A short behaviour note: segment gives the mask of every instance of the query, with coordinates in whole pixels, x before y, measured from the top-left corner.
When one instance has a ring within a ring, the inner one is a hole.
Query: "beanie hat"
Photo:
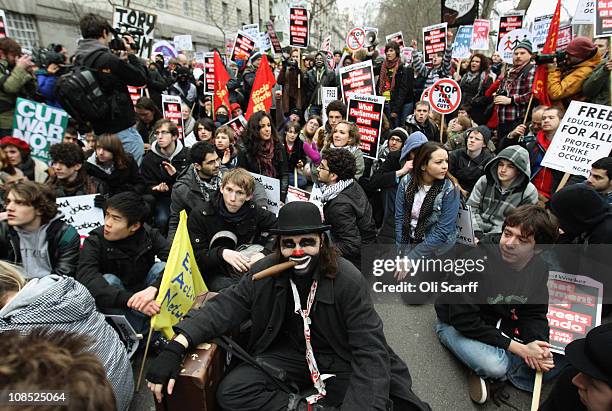
[[[7,136],[0,139],[0,147],[13,146],[15,147],[27,155],[31,153],[31,149],[27,142],[21,139],[10,136]]]
[[[474,127],[467,130],[465,136],[466,136],[466,140],[472,132],[476,131],[480,133],[483,136],[484,140],[485,146],[489,143],[491,136],[491,132],[490,130],[487,126],[481,125],[480,126]]]
[[[230,112],[232,112],[238,109],[242,109],[241,108],[240,104],[239,104],[235,102],[230,105]]]
[[[576,37],[570,42],[566,48],[566,53],[578,59],[583,61],[588,59],[595,55],[597,48],[594,44],[589,38],[585,37]]]
[[[524,39],[520,41],[514,49],[515,50],[519,48],[522,48],[526,50],[531,54],[533,53],[533,48],[531,40],[527,38],[524,38]]]
[[[397,127],[391,131],[389,135],[389,139],[394,136],[395,136],[399,137],[402,141],[402,143],[406,143],[405,142],[409,136],[408,132],[403,128],[401,127]]]
[[[262,58],[262,53],[258,51],[256,52],[254,52],[250,57],[248,62],[251,64],[256,60]]]

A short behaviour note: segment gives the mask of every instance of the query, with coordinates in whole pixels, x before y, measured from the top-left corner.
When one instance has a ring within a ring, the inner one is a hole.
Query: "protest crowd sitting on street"
[[[72,51],[56,43],[43,63],[7,34],[0,37],[0,346],[0,389],[15,392],[70,391],[70,410],[139,410],[138,383],[160,410],[426,410],[443,388],[422,386],[414,361],[387,333],[389,320],[378,309],[391,309],[394,326],[412,327],[398,310],[429,309],[429,334],[465,374],[464,400],[513,407],[521,391],[532,398],[534,409],[612,411],[612,127],[610,42],[604,36],[574,36],[559,44],[560,0],[542,39],[519,37],[491,48],[476,46],[478,20],[423,27],[423,41],[364,27],[365,43],[351,31],[340,49],[332,49],[331,37],[317,48],[301,29],[307,9],[290,6],[290,43],[280,46],[272,21],[267,25],[268,47],[239,31],[233,48],[226,50],[139,53],[138,33],[122,31],[100,14],[82,13],[79,22],[80,37]],[[435,372],[446,373],[442,360]],[[425,356],[434,348],[419,347]]]

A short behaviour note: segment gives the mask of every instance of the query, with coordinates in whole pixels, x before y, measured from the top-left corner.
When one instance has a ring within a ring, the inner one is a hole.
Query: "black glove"
[[[107,196],[105,195],[99,194],[94,197],[94,207],[104,209],[106,204]]]
[[[170,341],[164,348],[157,357],[152,362],[149,367],[146,377],[146,380],[154,384],[163,384],[165,387],[170,379],[174,379],[176,380],[180,373],[182,361],[186,353],[186,348],[181,344],[175,341]]]

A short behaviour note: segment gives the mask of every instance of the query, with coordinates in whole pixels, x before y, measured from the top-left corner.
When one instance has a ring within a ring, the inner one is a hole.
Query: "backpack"
[[[110,106],[109,99],[103,92],[96,77],[97,70],[89,67],[85,63],[85,59],[92,58],[89,66],[93,64],[101,54],[107,50],[101,49],[89,54],[83,58],[82,64],[76,64],[70,68],[69,72],[59,77],[55,86],[55,93],[62,107],[69,115],[80,123],[97,122],[107,119],[110,114]]]

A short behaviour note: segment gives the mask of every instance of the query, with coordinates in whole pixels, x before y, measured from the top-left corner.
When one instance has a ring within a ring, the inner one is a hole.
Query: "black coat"
[[[141,164],[141,174],[146,186],[146,193],[152,194],[156,197],[164,197],[169,198],[171,195],[172,188],[177,178],[189,165],[189,149],[185,147],[177,140],[177,152],[172,157],[170,161],[161,155],[157,147],[157,141],[153,144],[151,150],[146,153]],[[169,175],[161,163],[166,160],[171,163],[177,171],[173,176]],[[151,188],[163,182],[166,183],[171,190],[164,192],[152,191]]]
[[[335,73],[326,69],[325,70],[321,77],[320,82],[317,82],[316,69],[312,68],[305,73],[304,78],[304,94],[303,106],[306,107],[316,103],[317,98],[316,93],[320,92],[320,87],[337,87],[338,85]]]
[[[387,244],[395,244],[395,201],[399,180],[396,176],[396,171],[402,168],[400,161],[401,149],[400,151],[390,152],[385,162],[381,165],[379,169],[374,172],[369,181],[368,190],[382,190],[383,202],[384,207],[382,224],[377,237],[378,243]]]
[[[398,118],[401,116],[404,104],[411,103],[414,99],[414,72],[412,67],[407,67],[400,62],[398,66],[397,72],[395,75],[395,86],[391,91],[390,108],[392,113],[397,113]],[[375,67],[374,72],[374,76],[379,76],[382,64]],[[380,76],[376,86],[376,94],[378,94],[380,89]]]
[[[323,207],[325,222],[331,226],[330,232],[334,245],[338,247],[344,257],[350,261],[357,267],[361,267],[361,258],[362,246],[374,243],[376,239],[376,229],[372,214],[372,208],[362,188],[357,183],[353,183],[342,191],[338,196],[327,202]]]
[[[388,345],[384,336],[382,321],[374,309],[366,282],[357,269],[344,259],[339,259],[339,268],[335,279],[320,278],[311,315],[313,329],[327,338],[325,345],[331,347],[336,355],[351,365],[352,373],[341,410],[360,410],[379,411],[386,410],[387,401],[390,395],[409,401],[417,410],[428,410],[429,406],[418,398],[411,390],[412,381],[408,368]],[[292,302],[288,270],[277,277],[270,277],[257,281],[252,281],[252,274],[246,274],[237,285],[226,289],[198,310],[189,312],[184,320],[174,327],[175,331],[186,336],[191,346],[207,341],[224,334],[248,320],[252,321],[250,340],[247,349],[252,356],[266,352],[277,338],[282,329],[285,316],[286,304]],[[254,264],[251,272],[258,272],[276,263],[276,257],[271,255]]]
[[[272,163],[276,171],[276,178],[280,180],[281,197],[281,201],[285,201],[289,183],[289,177],[287,165],[287,161],[284,146],[281,142],[275,143],[274,152]],[[242,167],[251,172],[262,175],[266,175],[263,169],[261,169],[257,160],[249,147],[240,151],[238,159],[238,167]]]
[[[449,172],[456,177],[461,187],[470,193],[478,180],[484,173],[484,166],[495,156],[486,149],[483,149],[480,155],[474,159],[472,159],[468,156],[466,147],[450,151],[449,158]]]
[[[127,191],[132,191],[139,194],[145,194],[145,183],[139,171],[138,165],[131,155],[127,154],[127,166],[122,169],[115,168],[111,174],[108,174],[102,169],[92,162],[88,161],[85,164],[87,173],[101,188],[101,194],[107,194],[110,196]]]
[[[76,279],[86,287],[95,299],[98,308],[125,308],[130,297],[135,293],[145,288],[145,280],[149,271],[155,262],[156,255],[162,262],[167,260],[171,243],[163,237],[157,229],[144,226],[133,235],[122,240],[111,242],[105,239],[103,233],[104,227],[99,227],[91,231],[89,236],[85,241],[81,251]],[[127,290],[122,290],[109,284],[102,276],[107,273],[113,274],[122,280]]]

